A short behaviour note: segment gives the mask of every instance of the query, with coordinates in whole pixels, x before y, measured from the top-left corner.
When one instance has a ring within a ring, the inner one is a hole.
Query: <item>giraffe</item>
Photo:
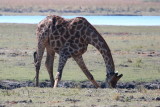
[[[90,44],[97,48],[98,50],[101,54],[104,60],[106,68],[106,87],[113,88],[115,88],[118,81],[123,75],[118,75],[118,72],[115,72],[115,68],[113,59],[111,53],[111,52],[107,44],[103,38],[98,32],[85,18],[81,17],[77,17],[70,19],[66,19],[62,17],[54,15],[49,15],[39,23],[36,32],[37,39],[38,43],[37,44],[37,48],[33,55],[34,56],[34,60],[36,72],[36,86],[38,86],[39,82],[39,72],[41,64],[41,61],[45,50],[46,48],[47,55],[45,63],[45,65],[49,74],[50,79],[52,88],[53,87],[57,87],[59,81],[61,80],[62,74],[63,69],[66,63],[68,58],[72,57],[76,62],[79,66],[88,79],[92,82],[95,87],[98,88],[99,84],[97,83],[92,75],[89,71],[85,64],[82,56],[87,50],[88,45]],[[56,74],[55,80],[54,81],[53,72],[53,66],[55,53],[59,53],[59,59],[58,70]]]

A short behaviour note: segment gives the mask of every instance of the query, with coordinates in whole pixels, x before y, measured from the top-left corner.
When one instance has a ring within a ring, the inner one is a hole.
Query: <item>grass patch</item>
[[[100,33],[102,34],[109,46],[112,52],[115,63],[116,68],[119,72],[125,74],[121,81],[151,81],[159,78],[160,70],[159,63],[160,45],[159,40],[160,42],[160,36],[159,26],[151,26],[153,27],[147,26],[144,27],[140,26],[129,27],[123,26],[95,26]],[[0,80],[11,79],[18,80],[20,81],[33,80],[35,74],[32,55],[35,50],[36,46],[36,37],[35,35],[36,25],[32,24],[0,24],[0,65]],[[103,59],[99,52],[93,47],[89,45],[88,50],[83,56],[86,64],[96,80],[105,80],[105,67]],[[64,69],[62,80],[66,80],[83,81],[87,79],[76,63],[73,59],[69,59]],[[40,80],[42,81],[50,78],[49,77],[44,64],[46,55],[44,55],[41,68],[40,75]],[[56,72],[58,64],[58,57],[57,53],[56,56],[54,66],[54,76]]]
[[[37,88],[25,87],[27,88],[22,88],[11,90],[0,90],[0,98],[4,97],[1,99],[0,104],[2,107],[3,105],[10,106],[67,106],[86,106],[84,107],[93,106],[110,106],[117,105],[126,106],[158,106],[159,104],[158,100],[153,100],[159,97],[158,96],[159,90],[152,90],[154,91],[148,90],[144,91],[134,90],[126,90],[106,89],[69,89],[61,88],[54,89],[50,88]]]

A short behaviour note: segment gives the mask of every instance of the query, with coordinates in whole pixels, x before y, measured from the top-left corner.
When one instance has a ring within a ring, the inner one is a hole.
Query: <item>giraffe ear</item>
[[[121,74],[117,77],[120,79],[123,75],[124,74]]]

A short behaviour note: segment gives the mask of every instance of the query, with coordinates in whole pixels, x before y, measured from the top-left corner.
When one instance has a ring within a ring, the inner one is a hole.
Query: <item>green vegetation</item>
[[[160,27],[156,26],[141,27],[136,26],[132,27],[122,26],[95,26],[100,33],[102,34],[109,46],[112,52],[115,63],[116,68],[119,72],[125,74],[121,81],[151,81],[159,78],[160,71],[159,62],[160,50],[159,52],[160,46],[160,30],[159,32]],[[0,24],[0,80],[12,79],[22,81],[33,80],[35,74],[33,60],[32,55],[36,48],[36,37],[35,35],[36,25],[28,24]],[[96,80],[105,80],[105,66],[102,57],[98,51],[93,47],[89,45],[88,51],[83,55],[85,62],[91,72],[94,76]],[[73,59],[69,59],[64,69],[62,80],[66,80],[81,81],[88,80],[81,71]],[[50,78],[49,77],[44,64],[45,59],[46,55],[44,55],[40,75],[40,80],[42,81]],[[58,64],[58,55],[56,54],[54,66],[54,74],[56,73]]]
[[[160,1],[158,0],[100,0],[102,1],[96,0],[91,0],[93,1],[87,0],[26,0],[1,0],[0,3],[0,14],[3,15],[46,15],[50,14],[63,15],[150,15],[154,16],[156,15],[160,15]]]

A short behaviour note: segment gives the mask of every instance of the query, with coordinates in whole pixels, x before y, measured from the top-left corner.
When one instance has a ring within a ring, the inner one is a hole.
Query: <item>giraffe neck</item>
[[[103,38],[97,31],[94,27],[90,28],[94,31],[91,33],[91,32],[87,34],[91,34],[87,37],[88,39],[88,43],[92,45],[96,48],[98,49],[98,50],[101,54],[104,60],[106,68],[107,77],[109,77],[113,76],[113,75],[115,71],[115,67],[111,52],[107,44]]]
[[[100,52],[103,58],[105,63],[107,76],[110,77],[114,74],[115,70],[114,62],[112,56],[111,52],[107,44],[103,38],[101,37],[99,38],[103,39],[103,42],[96,43],[99,44],[97,46],[99,47],[96,47]],[[102,44],[104,45],[101,45]]]

